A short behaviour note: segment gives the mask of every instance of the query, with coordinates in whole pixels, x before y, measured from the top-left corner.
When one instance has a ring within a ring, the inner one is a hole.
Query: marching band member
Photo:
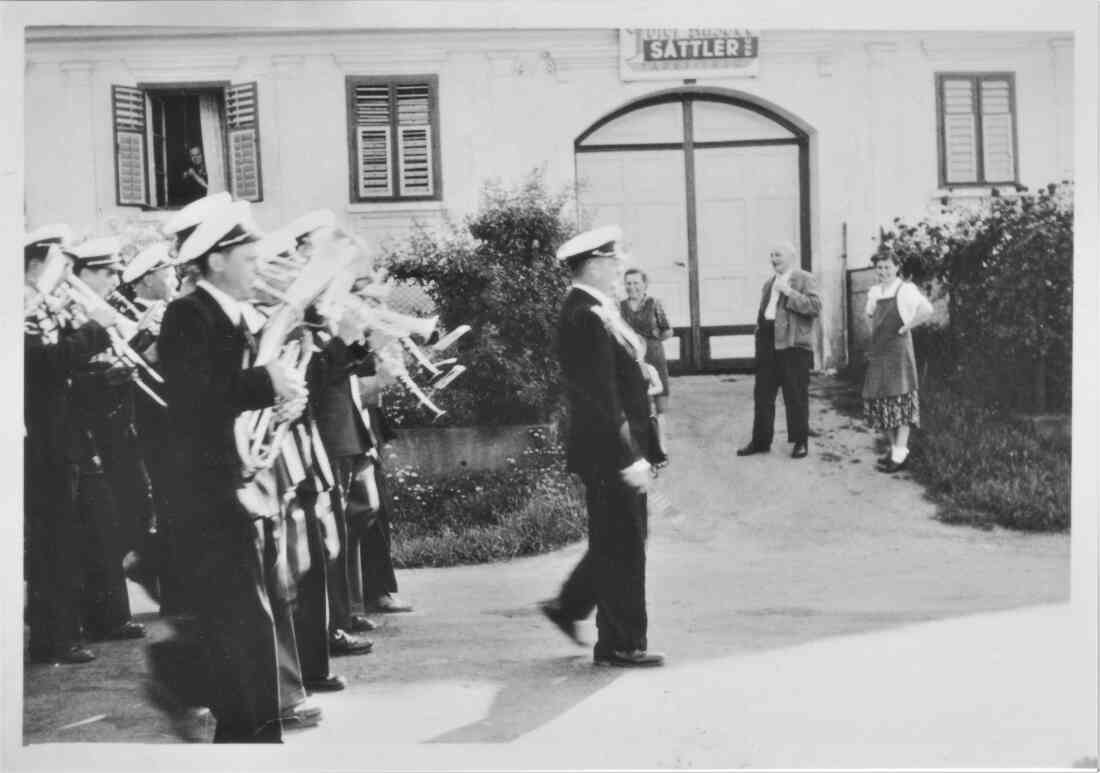
[[[83,543],[77,509],[78,465],[84,447],[70,416],[70,380],[74,372],[111,344],[106,328],[114,322],[116,314],[107,307],[90,311],[88,321],[80,327],[59,330],[51,341],[35,326],[27,330],[24,339],[25,392],[24,415],[25,576],[27,581],[27,614],[30,633],[28,656],[35,662],[86,663],[96,656],[80,643],[80,586]],[[46,226],[30,234],[25,241],[25,282],[30,287],[37,279],[50,245],[62,245],[70,233],[66,226]]]
[[[355,505],[366,497],[359,495],[363,489],[361,475],[367,463],[365,454],[371,447],[369,436],[354,402],[358,395],[353,380],[365,368],[373,373],[373,364],[369,353],[362,344],[363,331],[353,325],[349,314],[337,324],[336,334],[315,353],[307,372],[307,382],[310,386],[312,408],[323,443],[334,472],[336,484],[331,499],[337,531],[339,550],[328,563],[329,618],[329,649],[335,655],[364,654],[371,651],[373,642],[353,633],[372,630],[376,625],[367,618],[352,613],[352,590],[356,583],[358,550],[349,540],[350,521],[368,515]],[[332,212],[322,210],[304,215],[281,230],[296,241],[300,253],[307,257],[313,248],[312,236],[322,229],[333,228],[334,220]]]
[[[156,529],[151,487],[141,456],[134,419],[134,368],[110,352],[103,352],[73,375],[72,416],[87,448],[80,463],[78,502],[86,530],[88,558],[84,608],[86,634],[93,639],[142,638],[145,634],[144,627],[132,620],[122,561],[129,552],[144,550],[147,532]],[[115,236],[88,240],[64,251],[73,259],[73,274],[104,301],[116,288],[122,265],[117,253],[121,245]]]
[[[179,447],[178,474],[188,485],[181,488],[175,512],[179,514],[181,563],[191,569],[183,581],[189,585],[188,602],[196,613],[199,645],[207,674],[205,704],[210,706],[216,721],[215,742],[280,742],[279,647],[275,606],[286,597],[285,568],[277,552],[278,504],[269,480],[245,477],[234,436],[234,421],[241,412],[273,406],[277,400],[303,403],[307,395],[302,378],[279,360],[263,366],[253,366],[254,340],[244,321],[244,308],[252,295],[258,234],[245,201],[213,206],[180,247],[179,263],[197,262],[202,276],[194,292],[171,303],[163,320],[158,348],[167,388],[169,417]]]
[[[170,490],[173,462],[171,450],[174,442],[168,423],[167,410],[145,393],[137,396],[134,408],[140,446],[152,487],[157,520],[157,554],[155,558],[143,557],[158,569],[159,594],[162,614],[173,614],[179,592],[174,582],[176,574],[170,567],[173,561],[172,535],[173,521],[171,509],[174,497]],[[163,241],[142,249],[126,266],[121,275],[122,291],[131,297],[132,305],[137,313],[149,316],[150,330],[153,336],[159,335],[160,322],[167,304],[175,295],[178,283],[169,245]],[[149,364],[157,365],[158,360],[156,340],[139,351]],[[147,384],[155,392],[157,387]]]
[[[625,667],[662,666],[663,655],[647,650],[647,620],[645,590],[647,515],[646,493],[654,450],[650,445],[647,376],[638,363],[645,346],[622,319],[613,296],[622,276],[624,257],[619,248],[621,230],[615,225],[579,234],[560,247],[556,256],[569,267],[574,281],[561,310],[558,334],[561,362],[569,408],[569,432],[567,440],[567,469],[579,475],[584,483],[588,515],[588,549],[555,598],[542,604],[542,612],[564,633],[580,644],[575,625],[596,609],[597,641],[594,648],[595,664]]]
[[[292,578],[294,626],[304,688],[310,692],[343,690],[347,681],[331,671],[329,632],[329,605],[327,575],[329,556],[338,553],[337,531],[330,496],[335,483],[335,477],[311,410],[307,408],[289,430],[289,440],[275,466],[287,483],[283,484],[287,530],[293,537],[287,541]],[[295,252],[297,242],[281,229],[269,235],[256,246],[263,259],[269,256],[288,258]],[[307,310],[307,318],[299,332],[319,327]],[[313,389],[307,374],[307,387]]]

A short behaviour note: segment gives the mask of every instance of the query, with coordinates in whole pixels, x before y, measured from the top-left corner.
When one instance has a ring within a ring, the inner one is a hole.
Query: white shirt
[[[873,285],[868,292],[865,312],[868,317],[873,317],[876,306],[879,300],[892,297],[896,295],[898,308],[903,325],[908,326],[915,316],[920,312],[931,314],[934,308],[914,284],[903,281],[900,277],[884,288],[878,284]]]
[[[201,288],[211,295],[234,325],[239,325],[243,312],[241,306],[241,302],[221,290],[217,288],[205,279],[201,279],[196,282],[196,287]]]
[[[773,282],[769,301],[764,311],[764,318],[768,320],[775,320],[778,299],[780,294],[777,286],[780,282],[785,283],[789,283],[791,277],[794,269],[790,267],[787,271],[776,276]]]

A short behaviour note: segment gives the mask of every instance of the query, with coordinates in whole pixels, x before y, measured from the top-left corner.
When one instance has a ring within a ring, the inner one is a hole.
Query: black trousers
[[[369,468],[363,470],[349,494],[349,510],[353,515],[349,522],[350,541],[353,546],[358,546],[362,580],[361,597],[367,602],[386,594],[396,593],[398,589],[391,553],[391,536],[389,494],[380,468],[376,477],[380,504],[378,511],[370,512],[366,486],[362,476],[372,474]]]
[[[81,616],[85,632],[92,637],[101,637],[129,621],[131,612],[122,562],[125,541],[122,526],[119,522],[117,502],[108,476],[101,474],[80,474],[77,486],[77,505],[81,520],[83,584]]]
[[[81,546],[85,543],[76,514],[78,472],[75,466],[37,464],[29,452],[25,457],[25,573],[27,581],[27,622],[30,629],[29,652],[36,656],[49,656],[61,653],[80,639]]]
[[[180,562],[188,569],[182,578],[190,590],[188,604],[194,609],[197,662],[193,666],[205,675],[206,694],[197,704],[209,707],[216,721],[215,742],[277,742],[281,741],[280,708],[288,702],[280,699],[292,679],[288,677],[288,654],[295,652],[285,552],[280,544],[282,524],[279,519],[254,517],[238,500],[239,471],[233,466],[192,469],[185,475],[191,482],[187,498],[178,505]],[[183,668],[176,678],[188,676],[188,668]]]
[[[813,351],[800,348],[775,349],[774,322],[763,321],[759,324],[755,340],[756,371],[754,389],[754,419],[752,437],[752,444],[759,447],[771,446],[774,432],[775,404],[777,392],[782,390],[787,422],[788,441],[792,443],[807,442],[809,429],[809,376],[813,360]]]
[[[362,513],[356,512],[356,504],[361,498],[362,481],[358,478],[368,462],[364,455],[334,457],[330,460],[336,484],[331,493],[331,503],[339,544],[339,553],[328,561],[329,619],[330,631],[349,628],[352,611],[352,592],[358,585],[357,577],[359,559],[357,546],[350,542],[350,522]]]
[[[588,550],[563,585],[558,599],[562,613],[575,620],[585,619],[595,607],[598,638],[595,648],[596,656],[616,650],[647,649],[647,619],[645,593],[645,544],[647,533],[647,495],[627,486],[620,479],[617,470],[584,476],[588,521]]]
[[[294,606],[294,621],[302,678],[307,681],[323,679],[330,675],[329,622],[327,575],[327,558],[322,530],[316,511],[317,505],[326,506],[328,498],[327,494],[322,501],[317,493],[300,488],[297,495],[304,512],[310,562],[309,569],[302,573],[297,582],[297,597]]]

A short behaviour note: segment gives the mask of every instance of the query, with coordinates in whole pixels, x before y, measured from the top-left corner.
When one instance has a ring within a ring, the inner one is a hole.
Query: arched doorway
[[[762,105],[719,90],[685,88],[651,95],[629,104],[600,119],[574,140],[579,205],[585,225],[617,223],[623,227],[627,248],[650,277],[650,292],[664,303],[677,335],[665,343],[671,371],[682,373],[717,372],[753,368],[753,334],[769,245],[779,239],[792,241],[800,252],[802,267],[810,269],[809,142],[807,133],[791,120]]]

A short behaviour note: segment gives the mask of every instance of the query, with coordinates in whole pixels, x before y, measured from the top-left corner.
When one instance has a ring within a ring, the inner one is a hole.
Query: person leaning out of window
[[[868,366],[862,391],[865,419],[871,427],[885,432],[890,444],[890,451],[878,461],[878,470],[893,473],[905,468],[909,456],[908,443],[910,428],[919,426],[918,378],[911,330],[928,320],[933,312],[932,306],[915,285],[899,277],[899,264],[895,255],[879,254],[872,259],[879,283],[869,289],[866,307],[866,313],[871,325]]]

